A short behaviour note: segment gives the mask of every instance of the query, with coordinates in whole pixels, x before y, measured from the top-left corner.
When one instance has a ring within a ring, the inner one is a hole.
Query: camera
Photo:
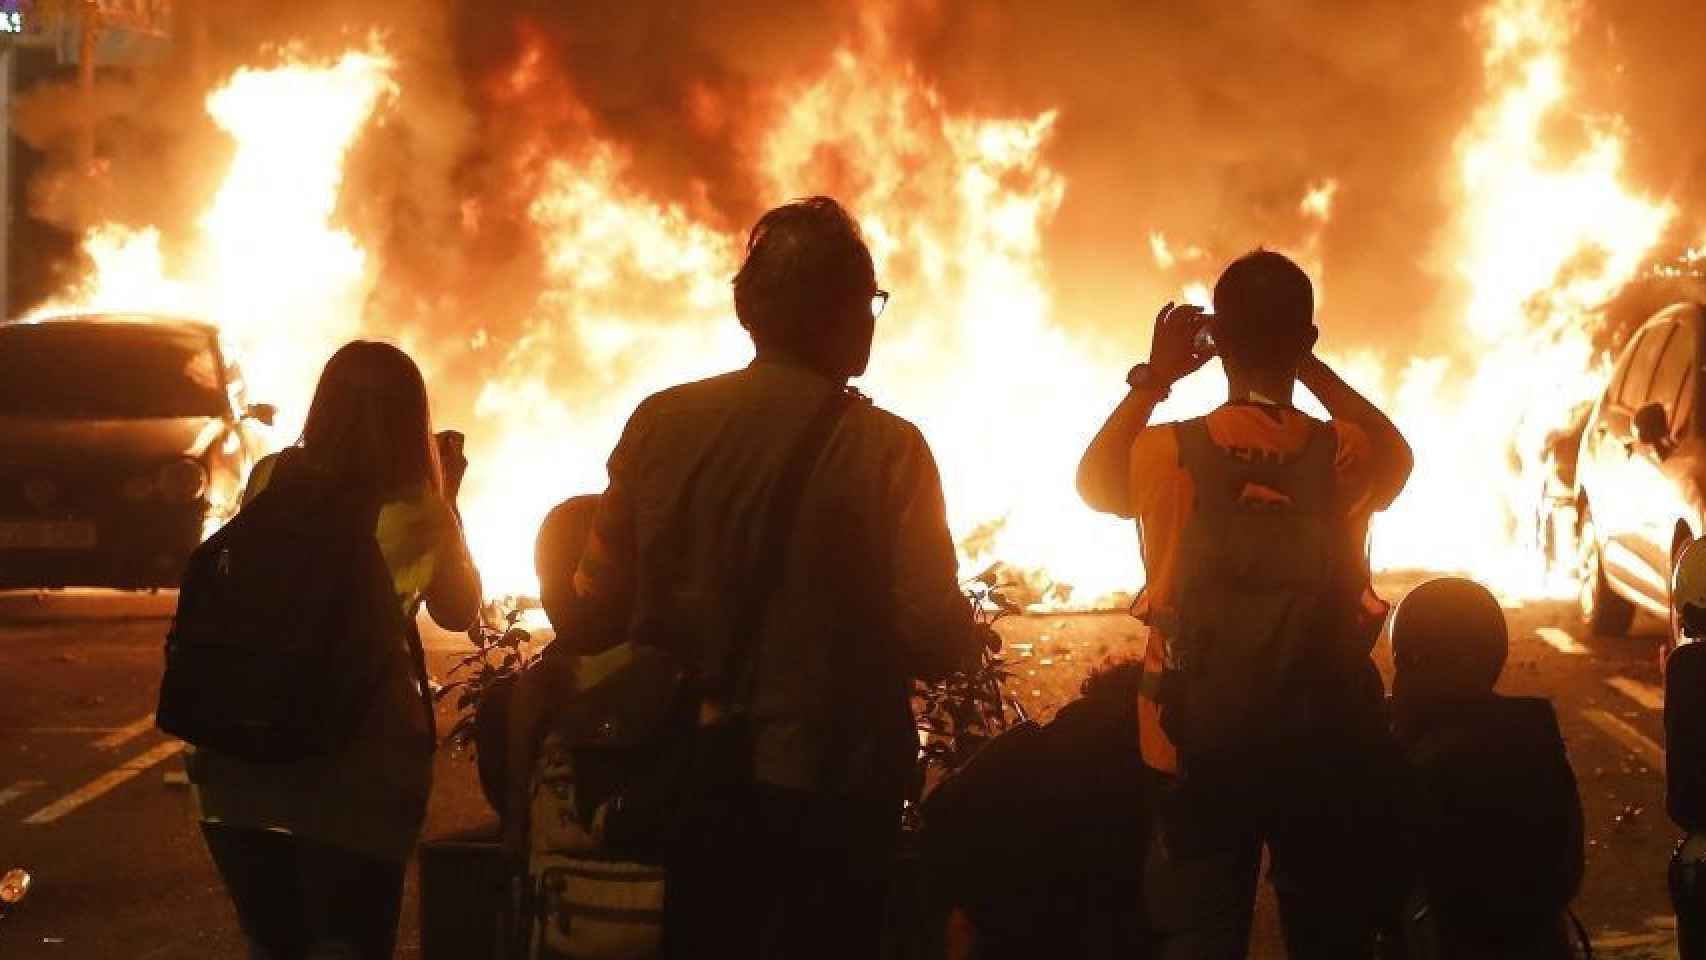
[[[1211,315],[1204,315],[1205,324],[1203,328],[1199,330],[1193,341],[1193,348],[1195,353],[1200,356],[1213,356],[1217,350],[1211,332],[1205,322],[1211,319]]]

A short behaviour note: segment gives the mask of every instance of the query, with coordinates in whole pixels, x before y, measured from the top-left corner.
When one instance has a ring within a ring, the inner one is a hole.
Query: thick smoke
[[[1467,4],[1434,5],[1423,18],[1400,2],[1254,3],[1211,5],[1125,4],[1109,1],[1044,6],[1020,2],[943,6],[907,41],[948,96],[987,112],[1060,105],[1061,116],[1052,160],[1068,175],[1070,190],[1051,237],[1051,270],[1068,314],[1139,328],[1152,300],[1169,297],[1188,279],[1211,279],[1220,264],[1259,244],[1301,254],[1325,277],[1324,320],[1333,341],[1349,326],[1364,340],[1411,341],[1434,320],[1446,272],[1431,254],[1451,211],[1447,183],[1453,142],[1480,94],[1477,43],[1466,26]],[[1312,185],[1336,181],[1330,224],[1322,231],[1300,212],[1300,201]],[[1160,231],[1175,251],[1198,246],[1202,259],[1167,270],[1150,258],[1148,236]]]

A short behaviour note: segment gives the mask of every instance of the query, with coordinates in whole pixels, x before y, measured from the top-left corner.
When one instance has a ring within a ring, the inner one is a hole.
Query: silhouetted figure
[[[501,680],[487,688],[477,706],[474,744],[481,790],[501,818],[525,795],[537,742],[520,743],[515,735],[518,730],[537,731],[548,708],[548,698],[535,692],[538,683],[527,683],[525,673],[508,680]],[[598,502],[596,494],[571,498],[552,509],[542,522],[535,542],[535,568],[540,584],[540,602],[548,618],[559,623],[572,587],[571,578],[589,537]],[[518,854],[522,848],[520,833],[513,837]]]
[[[1669,886],[1677,921],[1677,944],[1681,960],[1706,959],[1706,642],[1706,580],[1706,540],[1696,540],[1684,549],[1676,565],[1671,593],[1674,633],[1684,639],[1666,659],[1664,705],[1667,806],[1671,819],[1686,832],[1674,851],[1669,870]]]
[[[1138,890],[1149,823],[1149,778],[1136,751],[1137,697],[1143,665],[1135,660],[1103,666],[1084,680],[1081,697],[1063,706],[1048,724],[1023,723],[993,740],[924,800],[921,846],[931,898],[951,912],[949,942],[979,960],[1044,957],[1137,960],[1147,954]]]
[[[874,956],[904,791],[918,746],[909,706],[910,678],[937,675],[975,659],[980,639],[957,581],[957,563],[936,466],[921,434],[911,424],[845,393],[848,378],[864,373],[886,293],[877,288],[872,260],[854,220],[832,199],[817,197],[780,206],[757,222],[733,288],[736,313],[754,340],[758,357],[745,369],[656,393],[637,408],[609,462],[610,481],[560,631],[540,666],[572,690],[572,656],[628,641],[665,650],[685,665],[699,701],[700,738],[737,731],[741,769],[706,791],[671,831],[665,947],[676,956]],[[785,546],[772,555],[760,548],[774,493],[812,424],[834,423],[809,471]],[[756,590],[768,592],[753,636],[738,627]],[[731,648],[748,652],[743,669],[728,671]],[[768,566],[777,572],[761,584],[751,572]],[[823,420],[833,400],[839,420]]]
[[[1419,876],[1418,892],[1404,915],[1413,958],[1549,960],[1571,956],[1566,912],[1580,885],[1584,862],[1582,811],[1576,783],[1551,703],[1543,698],[1503,697],[1493,692],[1509,651],[1505,619],[1497,600],[1483,587],[1467,579],[1443,578],[1421,584],[1401,602],[1392,620],[1394,727],[1408,765],[1407,818]]]
[[[1393,830],[1390,787],[1396,764],[1383,709],[1384,693],[1368,655],[1386,607],[1369,590],[1365,549],[1368,518],[1402,490],[1413,460],[1393,424],[1311,353],[1317,338],[1310,281],[1296,265],[1277,253],[1258,251],[1231,263],[1215,285],[1213,314],[1168,304],[1157,318],[1150,360],[1127,375],[1131,390],[1087,449],[1079,470],[1079,491],[1092,508],[1139,519],[1147,586],[1134,613],[1150,627],[1139,707],[1142,757],[1169,781],[1159,794],[1156,837],[1149,850],[1144,897],[1162,958],[1242,958],[1246,952],[1262,847],[1269,847],[1287,942],[1294,957],[1360,956],[1371,942],[1392,890],[1371,875]],[[1172,384],[1200,368],[1217,350],[1228,380],[1228,402],[1202,419],[1149,427],[1149,418]],[[1290,404],[1299,381],[1320,400],[1334,419],[1322,424]]]
[[[376,960],[392,957],[406,864],[420,833],[429,794],[435,734],[417,637],[383,637],[383,667],[371,706],[351,742],[330,755],[274,764],[247,760],[206,749],[194,750],[188,762],[207,844],[256,958],[352,956]],[[455,503],[466,461],[449,433],[434,441],[422,375],[405,353],[387,344],[358,341],[341,348],[328,362],[317,386],[299,444],[257,464],[244,495],[245,510],[269,485],[284,485],[305,470],[330,478],[333,486],[379,504],[375,535],[410,632],[421,601],[447,630],[466,630],[478,616],[482,586],[466,550]]]

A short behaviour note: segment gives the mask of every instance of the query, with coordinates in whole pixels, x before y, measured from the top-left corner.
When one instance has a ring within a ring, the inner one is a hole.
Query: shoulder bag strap
[[[783,467],[764,518],[755,563],[748,576],[748,587],[731,623],[733,629],[721,674],[727,689],[737,691],[735,702],[743,707],[750,698],[752,681],[748,674],[749,663],[756,654],[765,616],[783,577],[794,528],[803,502],[805,489],[831,435],[854,400],[855,392],[839,385],[827,396],[803,431]]]

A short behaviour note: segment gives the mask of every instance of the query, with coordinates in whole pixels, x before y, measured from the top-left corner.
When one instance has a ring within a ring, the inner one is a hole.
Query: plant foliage
[[[994,567],[968,583],[965,593],[978,629],[986,638],[982,653],[975,667],[952,673],[934,682],[916,681],[914,691],[920,747],[908,809],[909,813],[935,782],[959,769],[987,742],[1017,723],[1029,719],[1022,704],[1006,695],[1004,685],[1012,676],[999,652],[1000,642],[994,627],[1004,618],[1024,612],[1005,592],[1005,584],[998,583]]]
[[[435,692],[435,700],[442,701],[454,695],[458,718],[444,740],[461,752],[477,739],[481,705],[494,690],[511,682],[536,661],[540,654],[529,631],[518,625],[521,615],[519,610],[494,610],[496,616],[483,617],[467,633],[474,649],[463,656],[446,676],[454,679]]]

